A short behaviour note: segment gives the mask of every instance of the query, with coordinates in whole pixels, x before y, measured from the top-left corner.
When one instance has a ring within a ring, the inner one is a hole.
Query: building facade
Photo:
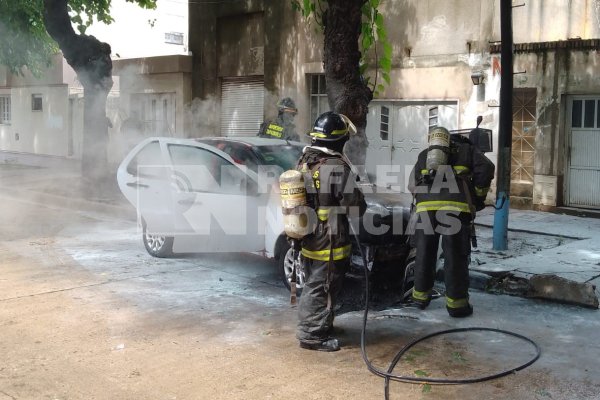
[[[523,6],[513,7],[513,28],[515,48],[514,71],[512,173],[512,204],[517,207],[536,208],[559,206],[600,208],[600,162],[594,155],[600,153],[600,42],[600,0],[525,0]],[[442,125],[452,129],[474,128],[478,116],[484,117],[481,127],[492,129],[496,151],[499,122],[500,62],[500,23],[499,0],[408,0],[381,2],[389,39],[393,47],[393,65],[390,85],[369,105],[367,170],[374,175],[379,165],[396,166],[405,171],[410,169],[419,151],[426,146],[427,132],[432,125]],[[300,131],[307,131],[314,118],[328,107],[322,61],[322,38],[318,28],[293,11],[289,1],[258,0],[234,2],[189,2],[190,49],[193,53],[192,96],[216,110],[205,120],[207,134],[254,134],[263,118],[274,117],[277,99],[286,96],[294,97],[300,111],[296,123]],[[487,154],[494,161],[497,156],[494,151]]]
[[[184,93],[192,85],[184,77],[188,63],[182,60],[188,58],[187,1],[176,1],[158,2],[156,10],[146,10],[124,0],[113,0],[111,8],[112,24],[107,25],[96,23],[85,32],[111,45],[115,73],[114,84],[107,101],[107,116],[110,120],[108,157],[112,165],[120,162],[124,153],[131,145],[130,138],[124,138],[121,129],[123,122],[130,118],[133,110],[143,117],[142,135],[184,136],[184,105],[190,102],[190,96]],[[19,154],[65,158],[78,161],[82,153],[84,93],[75,73],[61,55],[57,55],[49,68],[37,79],[25,70],[23,75],[12,74],[0,65],[0,160],[16,160]],[[125,83],[125,95],[121,97],[120,88],[121,78]],[[173,68],[183,68],[173,75]]]

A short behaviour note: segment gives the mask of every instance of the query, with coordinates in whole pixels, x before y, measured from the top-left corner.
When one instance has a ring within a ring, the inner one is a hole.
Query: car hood
[[[392,213],[395,216],[403,215],[403,220],[407,221],[410,215],[411,204],[413,199],[412,194],[402,193],[365,193],[365,200],[367,204],[367,213],[378,214],[383,217]]]
[[[390,193],[365,193],[365,200],[367,204],[367,208],[359,223],[359,235],[361,243],[366,244],[377,244],[384,245],[401,244],[406,241],[406,230],[410,216],[410,212],[412,200],[412,195],[408,194]],[[390,228],[381,231],[377,228],[384,225]]]

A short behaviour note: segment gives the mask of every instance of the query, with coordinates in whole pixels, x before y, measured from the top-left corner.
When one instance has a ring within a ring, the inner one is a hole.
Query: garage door
[[[568,205],[579,207],[591,207],[596,208],[600,207],[600,96],[594,97],[573,97],[570,101],[570,134],[568,182]]]
[[[221,136],[253,136],[257,134],[264,117],[264,86],[263,79],[254,79],[224,78],[222,82],[221,99]]]

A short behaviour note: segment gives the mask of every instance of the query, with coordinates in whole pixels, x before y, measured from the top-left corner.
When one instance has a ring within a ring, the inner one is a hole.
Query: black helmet
[[[322,114],[315,121],[313,129],[308,135],[314,140],[328,142],[337,141],[343,139],[347,139],[349,135],[349,126],[344,116],[330,111]]]
[[[297,109],[294,100],[289,97],[287,97],[282,99],[278,102],[277,106],[280,112],[288,112],[297,113]]]

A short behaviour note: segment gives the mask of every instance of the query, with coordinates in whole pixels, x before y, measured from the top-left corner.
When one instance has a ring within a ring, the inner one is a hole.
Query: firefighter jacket
[[[295,126],[293,123],[285,121],[280,115],[279,117],[272,121],[266,121],[261,124],[258,135],[259,137],[272,138],[297,141],[300,139],[298,135],[295,131]]]
[[[316,214],[316,226],[313,232],[302,240],[302,255],[313,260],[326,261],[332,260],[336,261],[348,258],[351,254],[350,233],[347,215],[357,218],[363,214],[366,208],[366,203],[362,192],[357,185],[357,179],[345,157],[341,154],[323,147],[309,146],[304,149],[303,154],[298,163],[298,170],[304,174],[304,179],[307,191],[307,202],[309,206]]]
[[[448,165],[441,166],[434,176],[426,167],[427,149],[423,150],[419,155],[410,178],[409,189],[415,197],[416,203],[416,213],[441,210],[446,211],[455,211],[474,214],[475,210],[483,209],[485,200],[495,171],[495,166],[480,150],[469,141],[457,135],[451,135],[451,142],[448,152]]]

